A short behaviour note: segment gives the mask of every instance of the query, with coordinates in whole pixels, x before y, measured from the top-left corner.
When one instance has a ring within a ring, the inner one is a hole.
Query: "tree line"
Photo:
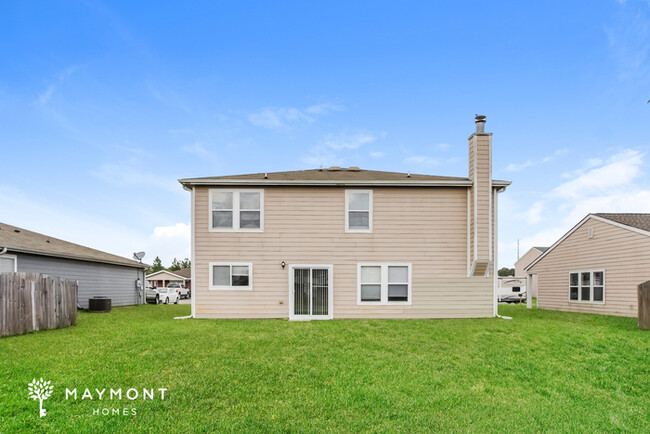
[[[172,272],[183,269],[191,267],[191,261],[187,258],[179,261],[177,258],[174,258],[170,266],[168,267],[164,267],[160,258],[157,256],[153,261],[152,266],[146,269],[146,275],[151,274],[160,271],[164,270]]]

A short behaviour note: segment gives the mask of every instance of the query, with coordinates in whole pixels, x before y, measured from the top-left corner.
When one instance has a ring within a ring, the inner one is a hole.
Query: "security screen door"
[[[292,267],[292,272],[290,314],[290,319],[300,320],[321,319],[328,319],[332,318],[331,305],[332,298],[331,281],[331,266],[296,266]]]

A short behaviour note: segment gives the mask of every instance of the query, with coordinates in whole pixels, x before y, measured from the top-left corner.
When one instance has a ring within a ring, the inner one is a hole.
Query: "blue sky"
[[[500,199],[500,265],[511,265],[516,259],[516,239],[521,239],[522,255],[530,245],[549,245],[589,212],[650,212],[649,148],[650,100],[650,1],[611,1],[587,2],[546,1],[542,2],[193,2],[2,2],[0,8],[0,137],[2,177],[0,181],[0,221],[127,256],[137,250],[147,250],[147,260],[189,256],[189,195],[177,183],[176,178],[312,168],[334,164],[371,169],[457,176],[467,176],[467,138],[474,128],[474,113],[488,115],[487,131],[493,132],[493,177],[514,181]]]

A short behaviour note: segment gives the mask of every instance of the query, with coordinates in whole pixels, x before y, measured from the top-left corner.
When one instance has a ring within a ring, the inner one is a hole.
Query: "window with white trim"
[[[372,232],[372,190],[346,190],[345,194],[346,206],[345,227],[347,232]]]
[[[12,255],[8,255],[0,255],[0,273],[12,272],[16,272],[17,260],[16,256]]]
[[[252,263],[210,263],[210,290],[252,290]]]
[[[604,303],[604,291],[605,285],[604,270],[599,270],[595,271],[575,271],[569,273],[569,301],[574,302],[597,303]]]
[[[405,264],[392,263],[388,264],[358,264],[358,304],[411,304],[411,264]]]
[[[210,231],[263,231],[263,190],[244,189],[240,190],[226,189],[211,189],[209,194],[210,208]]]

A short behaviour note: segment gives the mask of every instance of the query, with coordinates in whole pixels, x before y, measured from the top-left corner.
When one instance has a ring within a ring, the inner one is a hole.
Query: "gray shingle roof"
[[[241,183],[261,185],[296,184],[300,183],[318,185],[332,184],[395,183],[407,185],[411,184],[416,185],[423,183],[458,185],[469,185],[471,181],[467,178],[416,174],[367,170],[352,167],[346,168],[332,167],[328,168],[295,171],[260,173],[225,176],[220,176],[179,179],[180,183],[186,185],[202,184],[207,185],[234,184]],[[493,181],[498,186],[506,186],[511,183],[507,181]]]
[[[629,226],[646,231],[650,232],[650,214],[646,213],[595,213],[596,216]]]
[[[191,268],[184,268],[186,269],[182,269],[174,271],[173,273],[182,277],[189,279],[191,278]]]
[[[142,264],[136,261],[66,241],[3,223],[0,223],[0,249],[5,247],[10,251],[37,254],[47,256],[58,257],[104,263],[114,264],[140,268],[146,268],[146,264]]]
[[[549,247],[533,247],[543,253],[547,250],[548,250]]]

